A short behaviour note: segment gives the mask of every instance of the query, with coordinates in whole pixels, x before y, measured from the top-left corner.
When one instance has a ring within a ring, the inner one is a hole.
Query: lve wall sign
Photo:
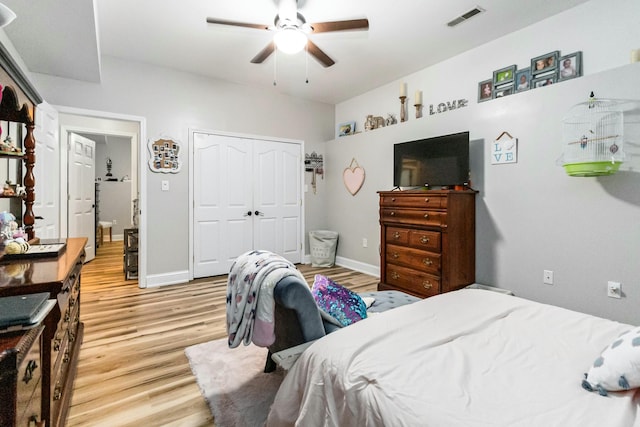
[[[491,154],[491,164],[500,164],[517,163],[517,138],[512,137],[509,133],[505,131],[492,143]]]

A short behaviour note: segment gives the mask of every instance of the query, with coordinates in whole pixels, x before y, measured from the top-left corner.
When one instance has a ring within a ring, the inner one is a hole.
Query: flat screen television
[[[469,181],[469,132],[462,132],[453,134],[394,144],[394,187],[448,187],[458,185],[466,185]]]

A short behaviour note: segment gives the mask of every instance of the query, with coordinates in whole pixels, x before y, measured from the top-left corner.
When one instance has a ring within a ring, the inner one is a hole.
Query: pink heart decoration
[[[359,191],[363,184],[365,179],[365,170],[361,167],[359,165],[354,167],[352,160],[352,164],[344,170],[343,175],[343,181],[345,186],[350,193],[354,195]]]

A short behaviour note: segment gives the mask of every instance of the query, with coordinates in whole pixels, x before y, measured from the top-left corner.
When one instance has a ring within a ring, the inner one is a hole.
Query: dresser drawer
[[[385,283],[392,286],[400,288],[410,293],[424,297],[434,296],[440,292],[440,281],[439,277],[401,266],[391,264],[387,264],[386,269],[386,278]]]
[[[403,245],[409,244],[409,240],[410,230],[405,228],[387,227],[386,232],[386,241],[389,243],[393,243]]]
[[[426,250],[439,253],[441,250],[441,233],[436,231],[416,230],[411,230],[409,234],[409,240],[408,244],[412,247]],[[388,239],[388,243],[393,243]]]
[[[391,245],[387,245],[386,250],[386,262],[389,264],[394,264],[416,269],[432,274],[439,275],[441,270],[441,258],[440,254],[425,251],[406,247]]]
[[[414,224],[412,225],[431,226],[441,227],[446,226],[447,213],[441,212],[417,209],[405,209],[401,208],[397,209],[393,208],[382,208],[380,212],[382,221],[389,223]]]
[[[419,194],[403,194],[402,196],[388,195],[381,196],[380,205],[382,207],[409,207],[431,209],[442,209],[446,208],[447,202],[447,198],[439,195]]]
[[[18,367],[16,391],[17,407],[16,413],[18,422],[15,424],[18,426],[28,426],[28,419],[33,416],[40,420],[41,390],[41,336],[38,336]]]

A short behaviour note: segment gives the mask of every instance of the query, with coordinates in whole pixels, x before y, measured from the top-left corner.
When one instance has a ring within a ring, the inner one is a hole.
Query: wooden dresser
[[[41,394],[41,416],[47,427],[64,426],[73,390],[73,383],[75,378],[79,352],[83,336],[83,324],[80,320],[80,282],[82,265],[85,257],[84,248],[87,238],[68,238],[66,242],[66,250],[57,257],[13,260],[0,259],[0,297],[5,296],[28,294],[40,292],[49,292],[51,298],[57,299],[57,304],[45,319],[42,333]]]
[[[427,297],[461,288],[475,282],[475,191],[471,190],[458,191],[448,190],[411,190],[407,191],[380,191],[381,258],[380,263],[381,268],[379,290],[398,290],[421,297]]]
[[[42,324],[27,331],[8,333],[0,335],[0,427],[15,426],[43,425],[41,418],[41,373],[42,369],[41,350],[42,334],[44,327]]]

